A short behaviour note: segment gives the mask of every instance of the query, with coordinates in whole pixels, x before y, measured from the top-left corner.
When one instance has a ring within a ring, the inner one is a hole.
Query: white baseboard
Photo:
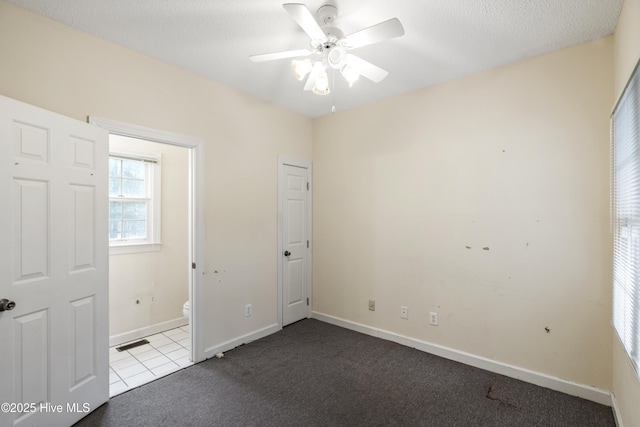
[[[617,427],[624,427],[623,423],[620,417],[620,413],[616,398],[614,393],[611,393],[611,397],[612,409],[614,415],[614,419]]]
[[[277,323],[258,330],[234,339],[225,342],[215,346],[207,348],[204,353],[205,359],[208,359],[214,356],[218,353],[223,353],[234,348],[267,336],[279,331],[282,329]]]
[[[312,318],[362,333],[394,342],[445,358],[537,385],[567,394],[579,397],[608,406],[612,406],[612,395],[610,391],[566,380],[530,370],[500,362],[465,352],[380,329],[317,312],[312,312]]]
[[[188,325],[188,319],[184,317],[174,319],[123,333],[115,335],[109,337],[109,345],[110,347],[149,336],[171,329],[183,326]]]

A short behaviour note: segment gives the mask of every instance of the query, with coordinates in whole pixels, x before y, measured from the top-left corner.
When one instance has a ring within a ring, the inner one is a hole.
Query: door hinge
[[[306,183],[307,189],[308,192],[310,187],[309,185],[309,182]]]
[[[309,241],[308,239],[306,243],[307,247],[308,249],[309,247]]]
[[[308,307],[309,305],[309,298],[306,298],[306,301]]]
[[[192,262],[192,269],[196,269],[196,263],[194,262]]]

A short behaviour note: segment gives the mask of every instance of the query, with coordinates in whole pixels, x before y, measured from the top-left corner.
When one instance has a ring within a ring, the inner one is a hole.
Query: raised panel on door
[[[95,141],[71,135],[69,139],[71,144],[70,154],[72,154],[71,165],[77,168],[86,169],[93,172],[95,165],[96,157],[95,148]]]
[[[290,173],[290,171],[287,175],[287,183],[286,187],[290,195],[295,197],[294,192],[298,192],[298,197],[300,197],[299,193],[304,192],[305,177],[297,172]]]
[[[289,285],[287,288],[285,293],[287,306],[290,307],[295,304],[305,303],[303,302],[304,295],[304,264],[302,259],[298,259],[287,262],[287,269],[286,273]]]
[[[95,212],[95,188],[92,186],[71,184],[69,187],[70,198],[69,213],[69,230],[71,233],[68,247],[69,255],[69,271],[72,273],[86,269],[94,268],[95,246],[95,226],[94,222]]]
[[[286,210],[288,222],[286,227],[285,244],[290,247],[304,244],[303,243],[304,229],[304,202],[301,200],[287,200],[287,206]]]
[[[38,405],[50,401],[50,381],[49,362],[50,354],[49,350],[50,336],[49,311],[45,309],[13,318],[12,334],[13,338],[14,361],[13,370],[9,372],[12,377],[13,393],[11,402],[20,403],[28,403]],[[30,409],[21,413],[12,413],[13,425],[29,425],[31,422],[30,418],[36,415]]]
[[[12,254],[14,262],[13,275],[14,284],[19,284],[26,281],[48,277],[49,273],[50,254],[49,239],[49,183],[45,181],[13,178],[13,189],[11,198],[14,211],[13,224],[13,231],[14,242]]]
[[[24,159],[37,162],[45,163],[49,163],[49,132],[48,128],[38,126],[30,123],[26,123],[15,120],[13,122],[13,139],[14,154],[17,159]]]
[[[76,301],[71,301],[68,306],[71,326],[73,333],[70,335],[68,356],[72,369],[69,370],[69,387],[72,392],[88,381],[94,379],[96,375],[95,332],[95,301],[93,295]]]

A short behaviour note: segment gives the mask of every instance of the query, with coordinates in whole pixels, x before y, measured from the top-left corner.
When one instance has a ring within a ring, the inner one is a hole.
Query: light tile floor
[[[189,342],[188,325],[140,339],[147,339],[149,343],[126,351],[118,352],[116,348],[129,343],[125,343],[109,348],[110,397],[147,383],[193,364],[189,359]]]

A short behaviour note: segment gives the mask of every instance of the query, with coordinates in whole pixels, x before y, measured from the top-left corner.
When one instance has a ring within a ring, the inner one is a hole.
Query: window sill
[[[161,250],[161,242],[157,243],[141,243],[123,244],[111,245],[109,248],[109,255],[118,255],[138,253],[153,252],[157,252]]]

